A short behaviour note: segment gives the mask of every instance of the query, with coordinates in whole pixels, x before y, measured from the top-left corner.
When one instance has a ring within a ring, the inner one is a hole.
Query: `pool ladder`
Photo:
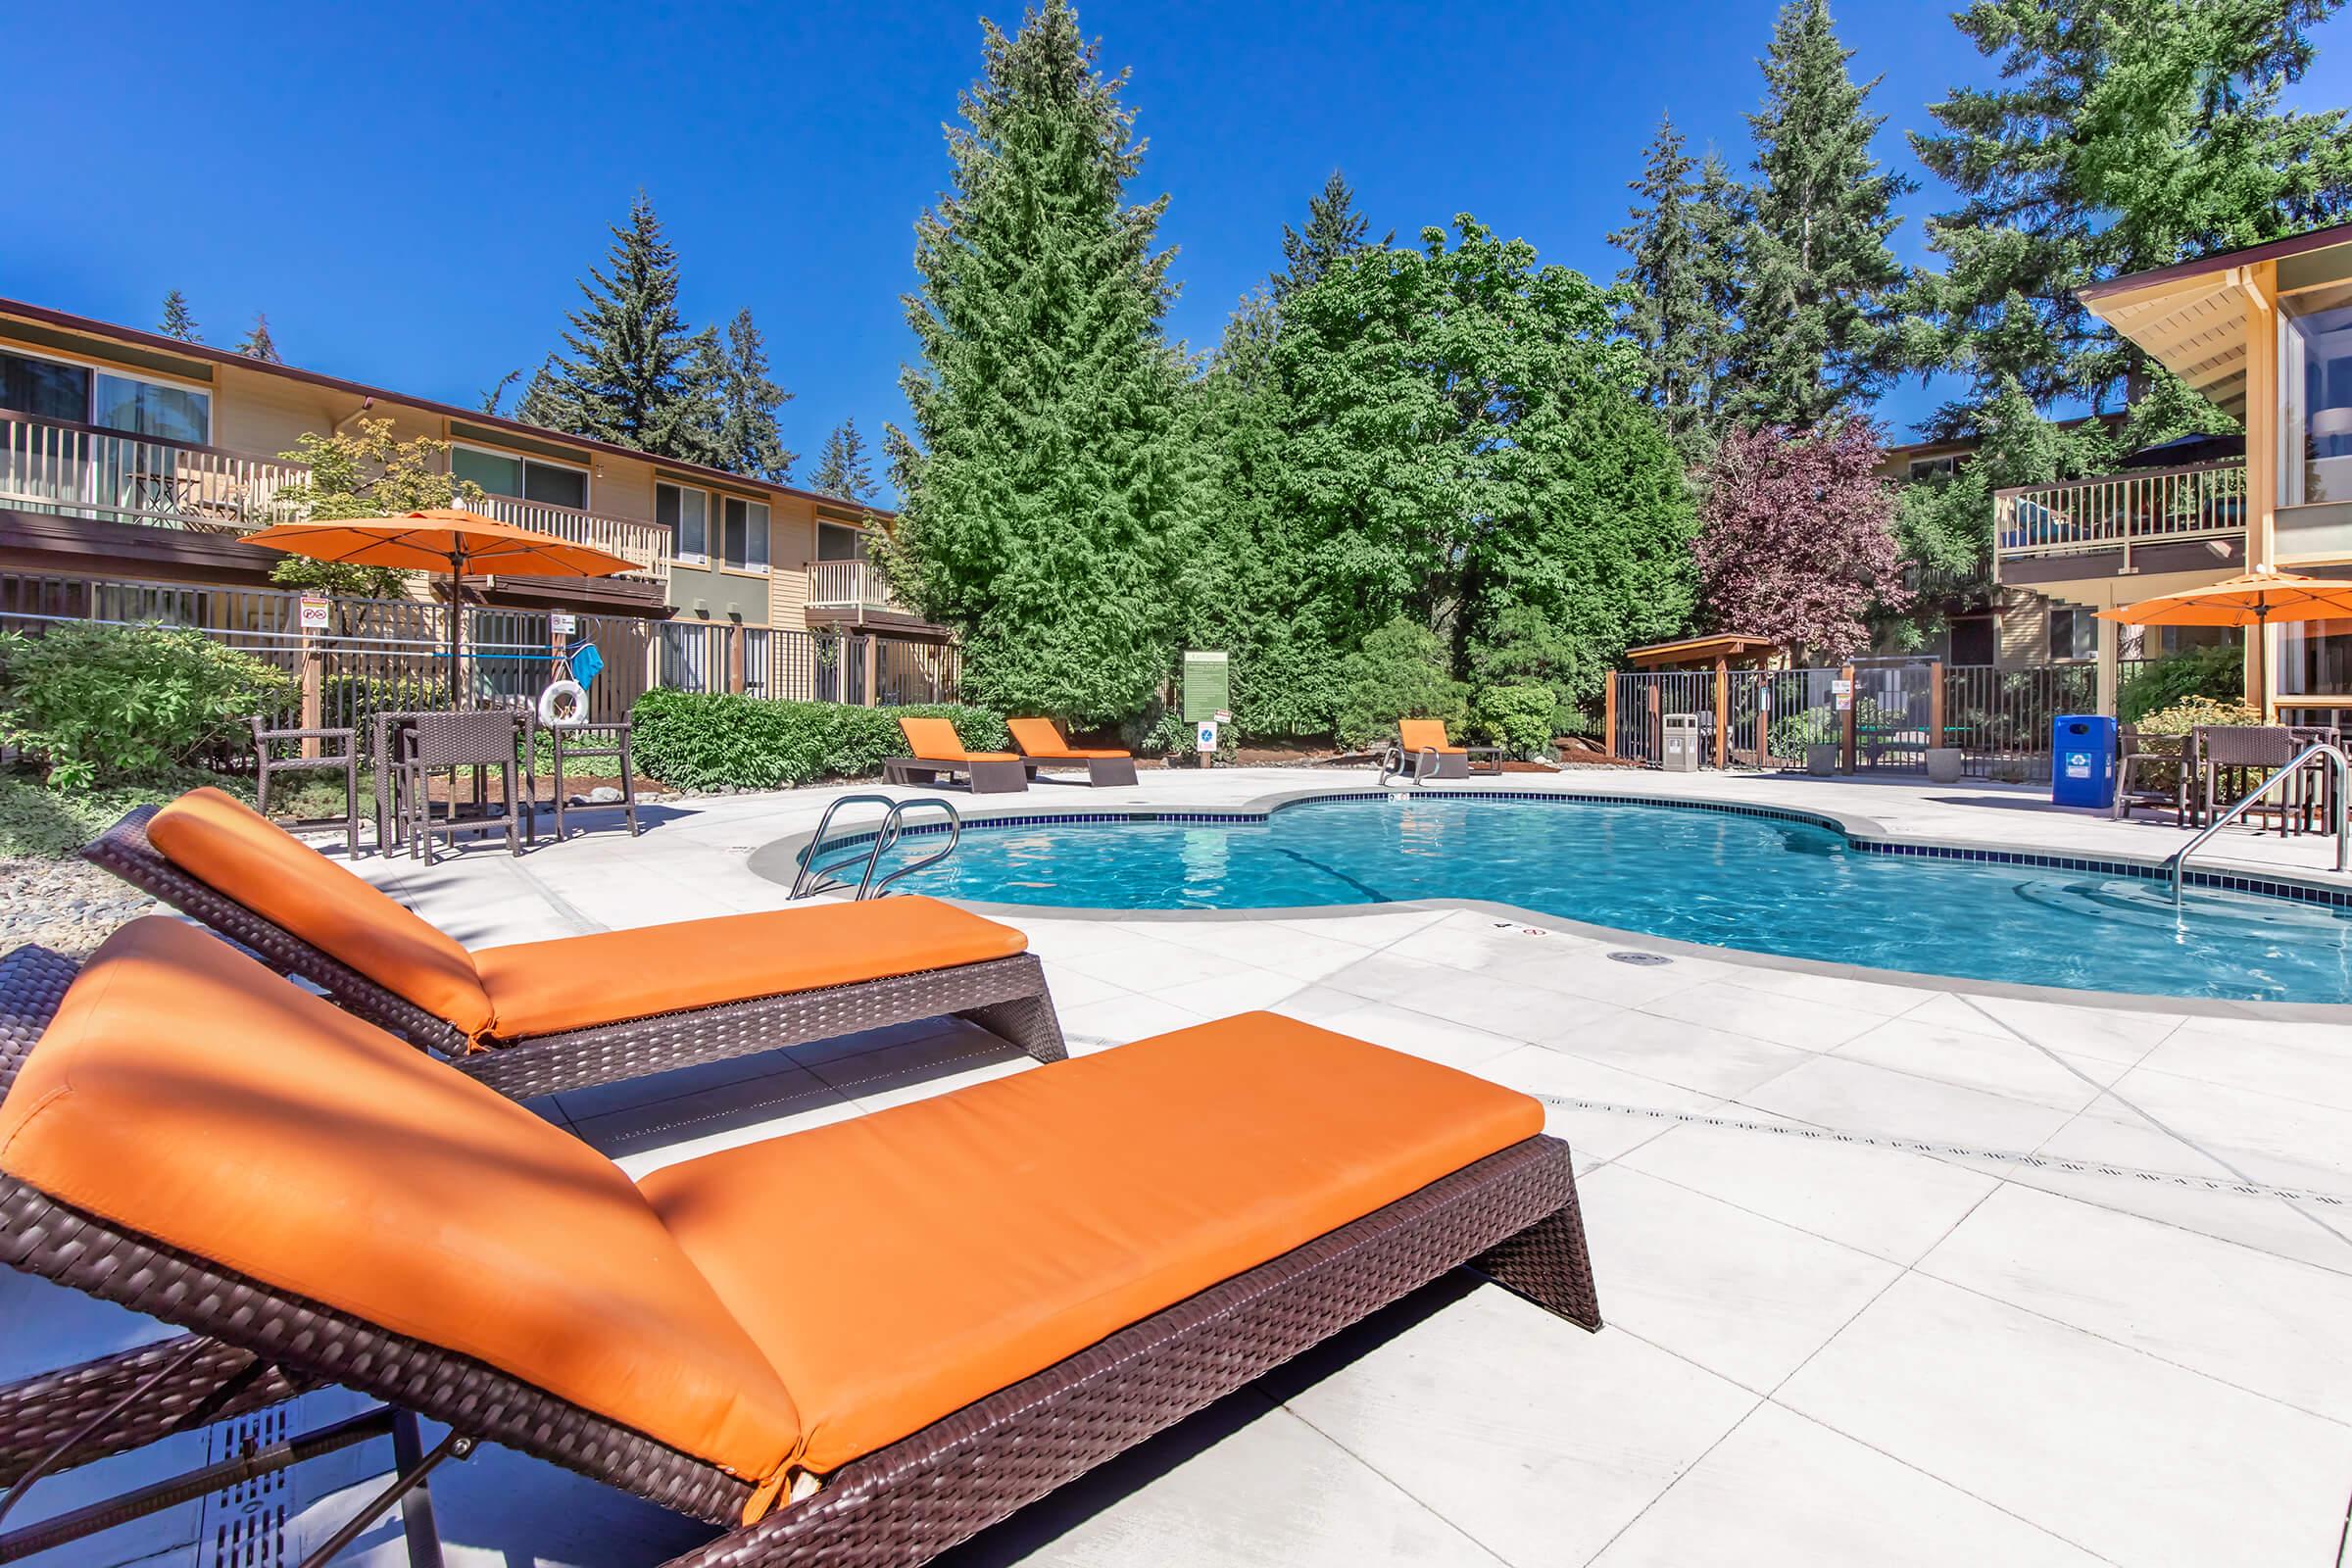
[[[1405,755],[1400,745],[1391,745],[1383,753],[1379,783],[1384,790],[1390,788],[1392,778],[1402,777],[1406,771]],[[1436,773],[1440,760],[1436,748],[1424,747],[1412,760],[1409,781],[1410,785],[1417,788]]]
[[[2167,862],[2171,875],[2173,901],[2177,908],[2182,905],[2185,862],[2193,853],[2267,795],[2296,777],[2307,763],[2325,755],[2330,765],[2331,829],[2336,839],[2335,870],[2340,874],[2348,869],[2348,855],[2352,855],[2352,841],[2347,835],[2348,790],[2352,790],[2352,758],[2333,744],[2317,741],[2202,830]]]
[[[881,795],[863,794],[838,797],[828,805],[803,855],[789,897],[794,900],[854,886],[844,872],[852,866],[861,866],[854,885],[856,902],[883,897],[895,881],[946,859],[959,844],[962,818],[951,801],[932,796],[902,801]],[[880,860],[905,833],[905,817],[910,810],[934,807],[947,817],[948,841],[943,847],[876,878]],[[817,864],[836,813],[846,805],[877,805],[887,808],[870,839],[828,865]]]

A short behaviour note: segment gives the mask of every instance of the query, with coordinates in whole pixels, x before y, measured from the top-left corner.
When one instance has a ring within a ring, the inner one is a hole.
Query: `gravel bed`
[[[0,953],[35,943],[70,956],[85,957],[119,926],[136,916],[160,909],[159,902],[93,865],[77,858],[0,858]]]

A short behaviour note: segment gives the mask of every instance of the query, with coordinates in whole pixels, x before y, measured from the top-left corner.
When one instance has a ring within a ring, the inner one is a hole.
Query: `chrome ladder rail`
[[[2168,859],[2175,907],[2182,905],[2184,869],[2189,857],[2224,828],[2279,786],[2295,778],[2307,763],[2324,754],[2331,763],[2332,831],[2336,839],[2336,872],[2346,872],[2352,846],[2347,837],[2347,791],[2352,788],[2352,760],[2342,749],[2326,742],[2315,742],[2203,829],[2185,847]]]
[[[954,803],[933,796],[902,801],[875,794],[842,796],[829,803],[805,851],[789,896],[793,901],[830,891],[853,889],[852,882],[840,873],[857,864],[862,868],[854,886],[855,901],[883,897],[891,884],[912,872],[940,862],[954,852],[960,840],[961,818]],[[943,848],[874,880],[881,858],[904,836],[904,821],[908,810],[933,806],[947,814],[949,841]],[[887,808],[869,842],[829,864],[817,864],[836,813],[845,806],[875,805]]]
[[[1391,778],[1403,776],[1405,766],[1404,754],[1400,746],[1391,745],[1383,754],[1379,783],[1383,789],[1389,789]],[[1435,748],[1423,747],[1413,760],[1410,783],[1412,787],[1418,787],[1434,774],[1439,764],[1439,755]]]

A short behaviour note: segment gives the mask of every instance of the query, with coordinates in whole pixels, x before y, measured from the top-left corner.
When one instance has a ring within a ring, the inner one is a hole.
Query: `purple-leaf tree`
[[[1765,637],[1834,662],[1849,658],[1868,643],[1867,613],[1875,607],[1900,612],[1912,597],[1900,580],[1892,486],[1876,471],[1884,453],[1874,423],[1855,416],[1806,434],[1773,426],[1725,433],[1707,469],[1701,531],[1692,543],[1706,613],[1721,631]]]

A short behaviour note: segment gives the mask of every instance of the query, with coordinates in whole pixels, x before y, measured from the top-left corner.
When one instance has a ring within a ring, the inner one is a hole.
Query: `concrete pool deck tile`
[[[2345,1276],[2352,1276],[2352,1226],[2339,1210],[2195,1185],[2157,1183],[2047,1168],[2012,1168],[2008,1177],[2013,1184],[2140,1218]]]
[[[2008,1184],[1969,1214],[1917,1267],[1919,1272],[1992,1297],[2322,1417],[2352,1426],[2352,1343],[2343,1330],[2352,1319],[2352,1278],[2159,1223],[2035,1190]]]
[[[2352,1113],[2287,1097],[2252,1093],[2142,1067],[2127,1072],[2114,1086],[2114,1095],[2180,1138],[2249,1178],[2276,1185],[2311,1188],[2352,1198]],[[2086,1110],[2085,1120],[2126,1123],[2139,1120],[2119,1107],[2099,1103]]]
[[[1563,1020],[1537,1043],[1554,1051],[1635,1072],[1698,1093],[1723,1098],[1739,1098],[1814,1057],[1810,1053],[1734,1033],[1628,1009],[1617,1009],[1602,1017]]]
[[[1777,994],[1750,987],[1740,981],[1711,981],[1642,1004],[1641,1010],[1808,1052],[1831,1051],[1884,1022],[1885,1014],[1788,994]]]
[[[1290,917],[1274,922],[1369,949],[1384,948],[1445,917],[1442,911],[1398,910],[1386,912],[1345,915]]]
[[[1669,1112],[1710,1114],[1724,1111],[1724,1101],[1540,1047],[1528,1046],[1479,1063],[1479,1075],[1529,1094],[1613,1105],[1642,1106]],[[1670,1118],[1547,1103],[1546,1131],[1570,1142],[1579,1173],[1622,1156],[1680,1125]]]
[[[1205,1021],[1206,1016],[1158,998],[1130,993],[1079,1006],[1060,1009],[1060,1019],[1070,1054],[1078,1055],[1105,1046],[1123,1044]]]
[[[700,1154],[843,1119],[860,1113],[855,1102],[811,1074],[796,1072],[741,1081],[698,1094],[575,1121],[574,1129],[584,1142],[604,1152],[633,1178]]]
[[[1594,1257],[1609,1259],[1604,1311],[1609,1322],[1764,1396],[1815,1353],[1903,1271],[1901,1266],[1651,1175],[1619,1161],[1579,1180],[1580,1202]]]
[[[968,1022],[954,1019],[932,1024],[924,1033],[881,1049],[811,1064],[812,1073],[836,1091],[869,1109],[943,1093],[961,1084],[1035,1065],[1034,1059],[994,1034]]]
[[[1915,986],[1884,983],[1743,962],[1729,982],[1746,989],[1821,1004],[1838,1008],[1891,1017],[1909,1013],[1939,993],[1926,992]]]
[[[1741,1097],[1746,1102],[1819,1126],[1881,1136],[1956,1144],[1998,1151],[2034,1150],[2070,1119],[2072,1112],[2010,1096],[1976,1089],[1836,1054],[1817,1055]]]
[[[1321,985],[1374,1000],[1409,1004],[1428,994],[1440,981],[1466,981],[1475,977],[1445,966],[1385,952],[1372,952],[1352,963],[1322,978]]]
[[[2185,1018],[2177,1013],[2068,1005],[1996,995],[1974,995],[1955,999],[1957,1014],[1975,1013],[1980,1019],[1989,1018],[1991,1029],[1980,1022],[1977,1032],[1991,1032],[1995,1027],[2036,1042],[2128,1064],[2137,1062],[2181,1025]]]
[[[1442,1568],[1494,1568],[1494,1556],[1292,1412],[1271,1404],[1261,1393],[1248,1389],[1047,1498],[938,1560],[939,1568],[1003,1568],[1015,1562],[1045,1568],[1103,1568],[1146,1562],[1203,1568],[1356,1568],[1379,1563],[1427,1563]]]
[[[1796,1412],[1769,1403],[1759,1406],[1593,1560],[1592,1568],[1676,1568],[1736,1563],[1745,1568],[1815,1568],[1824,1563],[1871,1564],[1886,1568],[2097,1568],[2105,1560]]]
[[[2013,1305],[1913,1272],[1897,1282],[1777,1393],[1778,1401],[2121,1565],[2322,1564],[2331,1561],[2342,1522],[2345,1479],[2352,1474],[2352,1430]]]
[[[1250,967],[1239,959],[1151,937],[1133,937],[1130,942],[1071,956],[1057,957],[1057,961],[1077,972],[1132,990],[1151,990],[1241,972]]]
[[[1165,987],[1152,987],[1146,993],[1207,1016],[1224,1016],[1237,1012],[1273,1008],[1308,983],[1268,969],[1249,967],[1203,979],[1196,979]]]
[[[1464,1070],[1479,1070],[1493,1059],[1526,1048],[1523,1042],[1465,1024],[1377,1003],[1363,1003],[1354,1008],[1315,1020],[1320,1026]]]
[[[1049,992],[1057,1010],[1128,994],[1130,988],[1067,967],[1061,960],[1049,958],[1042,961]]]
[[[1945,1083],[2005,1096],[2071,1112],[2083,1108],[2129,1067],[2095,1057],[2074,1058],[2016,1038],[1948,1029],[1908,1015],[1884,1021],[1833,1053],[1841,1059],[1871,1063]]]
[[[1431,1312],[1419,1296],[1269,1375],[1264,1384],[1305,1420],[1515,1568],[1568,1568],[1585,1563],[1757,1403],[1754,1395],[1631,1333],[1608,1330],[1592,1336],[1496,1288],[1480,1287]],[[1427,1311],[1398,1329],[1398,1317]]]
[[[1195,923],[1171,922],[1154,925],[1152,934],[1159,939],[1243,961],[1254,967],[1271,970],[1303,982],[1318,980],[1364,957],[1361,946],[1325,935],[1268,921],[1230,922],[1211,921]]]
[[[1918,1154],[1857,1144],[1805,1139],[1692,1123],[1677,1126],[1623,1157],[1624,1165],[1894,1263],[1913,1264],[2001,1184],[1997,1176]]]
[[[2304,1101],[2337,1110],[2352,1111],[2352,1071],[2347,1071],[2347,1060],[2352,1057],[2352,1031],[2338,1031],[2331,1041],[2289,1036],[2267,1038],[2205,1028],[2207,1020],[2190,1019],[2146,1054],[2139,1063],[2149,1070],[2249,1092]]]
[[[1730,966],[1679,955],[1658,965],[1630,964],[1607,956],[1611,951],[1649,952],[1639,939],[1630,939],[1620,948],[1596,948],[1570,953],[1515,968],[1514,977],[1550,991],[1635,1008],[1709,982],[1731,979]]]

